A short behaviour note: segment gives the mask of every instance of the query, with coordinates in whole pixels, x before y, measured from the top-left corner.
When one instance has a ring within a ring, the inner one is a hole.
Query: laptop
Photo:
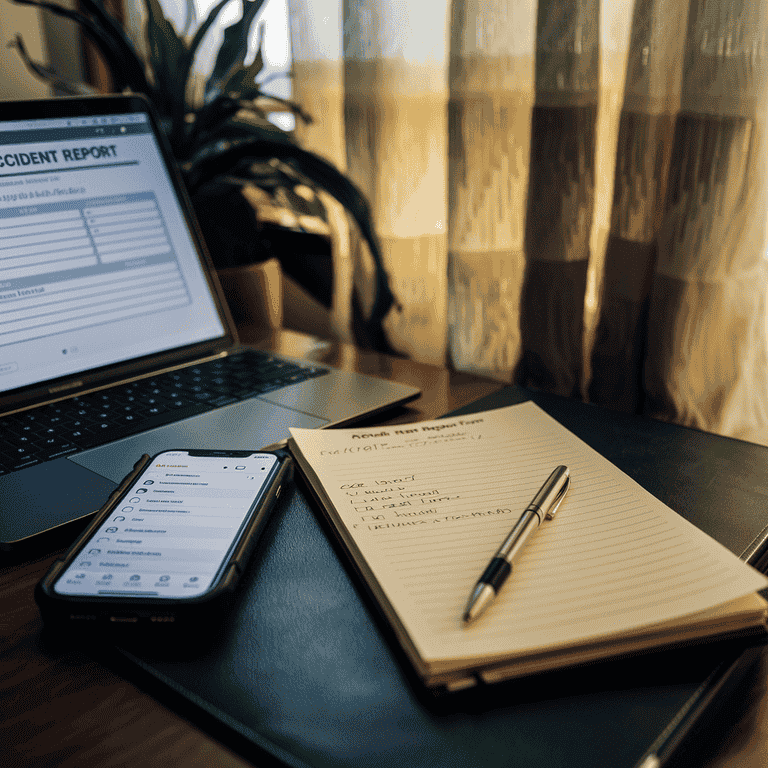
[[[142,455],[171,448],[258,449],[286,439],[292,426],[319,428],[352,422],[419,396],[417,388],[239,347],[236,332],[177,171],[150,105],[138,95],[3,102],[0,123],[0,550],[42,540],[41,534],[70,533],[97,509]]]

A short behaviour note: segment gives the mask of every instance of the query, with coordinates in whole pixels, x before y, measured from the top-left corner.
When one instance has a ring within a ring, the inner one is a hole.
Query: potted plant
[[[339,201],[353,218],[368,246],[376,268],[373,309],[369,317],[364,318],[354,297],[353,330],[358,343],[390,352],[381,323],[394,302],[366,199],[353,183],[328,162],[297,145],[290,134],[269,122],[267,114],[278,102],[301,119],[310,119],[297,105],[264,93],[256,81],[264,66],[260,39],[254,61],[246,67],[250,31],[266,0],[242,0],[242,17],[225,28],[212,71],[199,89],[193,69],[194,60],[209,30],[232,0],[219,0],[195,31],[178,33],[164,15],[157,0],[143,0],[147,22],[145,32],[146,60],[121,25],[97,0],[81,0],[77,11],[43,0],[12,0],[18,4],[31,5],[76,22],[101,53],[113,79],[113,91],[143,93],[154,105],[187,187],[217,269],[264,261],[277,255],[284,271],[328,308],[332,299],[332,271],[330,245],[320,226],[307,225],[307,221],[325,222],[324,207],[314,191],[321,188]],[[47,66],[31,59],[19,34],[9,45],[15,46],[30,71],[65,95],[93,94],[93,89],[85,83],[68,80]],[[288,209],[292,217],[269,217],[269,207]],[[187,18],[194,18],[193,0],[187,0]]]

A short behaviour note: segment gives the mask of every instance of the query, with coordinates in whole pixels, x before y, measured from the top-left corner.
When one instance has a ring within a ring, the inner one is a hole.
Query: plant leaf
[[[148,92],[149,88],[140,58],[130,44],[127,49],[105,29],[99,21],[76,11],[42,0],[13,0],[16,4],[38,7],[60,16],[70,19],[81,25],[86,35],[93,41],[105,58],[113,77],[115,89],[122,92],[127,86],[137,92]]]
[[[195,33],[189,45],[189,50],[194,57],[194,55],[202,40],[221,12],[232,0],[220,0],[209,13]]]
[[[241,67],[231,72],[230,76],[226,82],[222,87],[223,92],[235,98],[254,98],[260,93],[259,86],[255,83],[256,78],[263,69],[264,63],[262,52],[263,33],[261,27],[258,31],[256,54],[254,61],[247,67]]]
[[[270,102],[286,107],[296,116],[300,118],[307,125],[311,124],[315,121],[310,114],[304,111],[302,107],[297,103],[290,100],[264,93],[258,91],[256,96],[250,97],[251,101],[245,96],[241,97],[240,104],[243,109],[251,109],[256,111],[260,114],[266,114],[274,110],[269,107]],[[259,104],[255,103],[256,97],[260,100]]]
[[[177,34],[173,26],[165,16],[158,0],[144,0],[148,19],[146,32],[151,64],[155,77],[155,82],[160,98],[156,100],[158,108],[170,117],[172,137],[178,136],[183,131],[183,123],[186,110],[186,99],[187,75],[180,66],[186,57],[187,50],[185,42]]]
[[[269,141],[286,142],[292,142],[291,136],[267,120],[267,114],[251,108],[243,109],[239,101],[225,97],[219,97],[214,103],[225,102],[225,111],[215,116],[198,136],[197,145],[203,152],[197,152],[190,158],[192,165],[196,164],[203,154],[210,152],[210,148],[215,145],[220,148],[226,145],[230,147],[235,143],[240,142],[245,139],[256,139]]]
[[[218,149],[214,146],[184,169],[186,182],[191,194],[207,181],[230,170],[241,161],[248,158],[276,158],[292,164],[312,182],[331,195],[343,205],[354,219],[367,243],[376,268],[376,282],[373,306],[370,318],[365,322],[372,338],[386,339],[381,331],[384,318],[395,303],[394,295],[391,290],[380,247],[373,225],[369,205],[364,195],[352,182],[330,163],[289,141],[282,141],[257,138],[234,141]]]
[[[211,102],[203,105],[195,114],[195,121],[191,127],[190,144],[194,152],[202,144],[212,140],[214,132],[222,126],[235,114],[241,109],[237,101],[223,94]]]
[[[9,48],[15,47],[26,66],[38,78],[50,84],[56,89],[72,96],[89,96],[98,93],[95,89],[85,83],[65,79],[53,70],[33,60],[29,55],[23,42],[21,35],[17,35],[15,39],[8,43]]]
[[[266,0],[243,0],[243,9],[241,18],[225,29],[223,41],[219,50],[212,72],[205,89],[205,100],[210,101],[220,94],[225,93],[225,85],[234,73],[241,69],[247,55],[248,47],[248,37],[252,23],[264,4]]]
[[[101,0],[80,0],[79,4],[83,10],[97,21],[108,36],[111,42],[123,57],[126,63],[134,69],[130,78],[134,91],[150,94],[150,88],[146,76],[144,64],[133,43],[121,24],[105,9]]]
[[[194,0],[186,0],[186,8],[185,23],[181,35],[185,40],[190,32],[192,26],[196,19],[197,13],[197,7]]]
[[[188,82],[197,51],[207,33],[211,27],[216,21],[223,10],[232,0],[220,0],[209,13],[195,33],[187,48],[186,54],[183,60],[179,63],[180,75],[183,79],[185,83]]]

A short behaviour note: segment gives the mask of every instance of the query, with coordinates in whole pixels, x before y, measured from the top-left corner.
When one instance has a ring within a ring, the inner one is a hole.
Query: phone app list
[[[221,463],[204,471],[195,471],[183,466],[155,467],[146,472],[126,495],[83,549],[56,588],[59,593],[100,595],[109,594],[183,598],[202,594],[209,588],[232,546],[264,478],[262,467],[241,463]]]

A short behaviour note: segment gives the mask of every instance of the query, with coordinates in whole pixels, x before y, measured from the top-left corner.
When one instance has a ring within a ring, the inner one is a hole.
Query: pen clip
[[[550,508],[545,513],[545,519],[550,520],[554,517],[565,496],[570,484],[570,475],[566,475],[565,480]]]

